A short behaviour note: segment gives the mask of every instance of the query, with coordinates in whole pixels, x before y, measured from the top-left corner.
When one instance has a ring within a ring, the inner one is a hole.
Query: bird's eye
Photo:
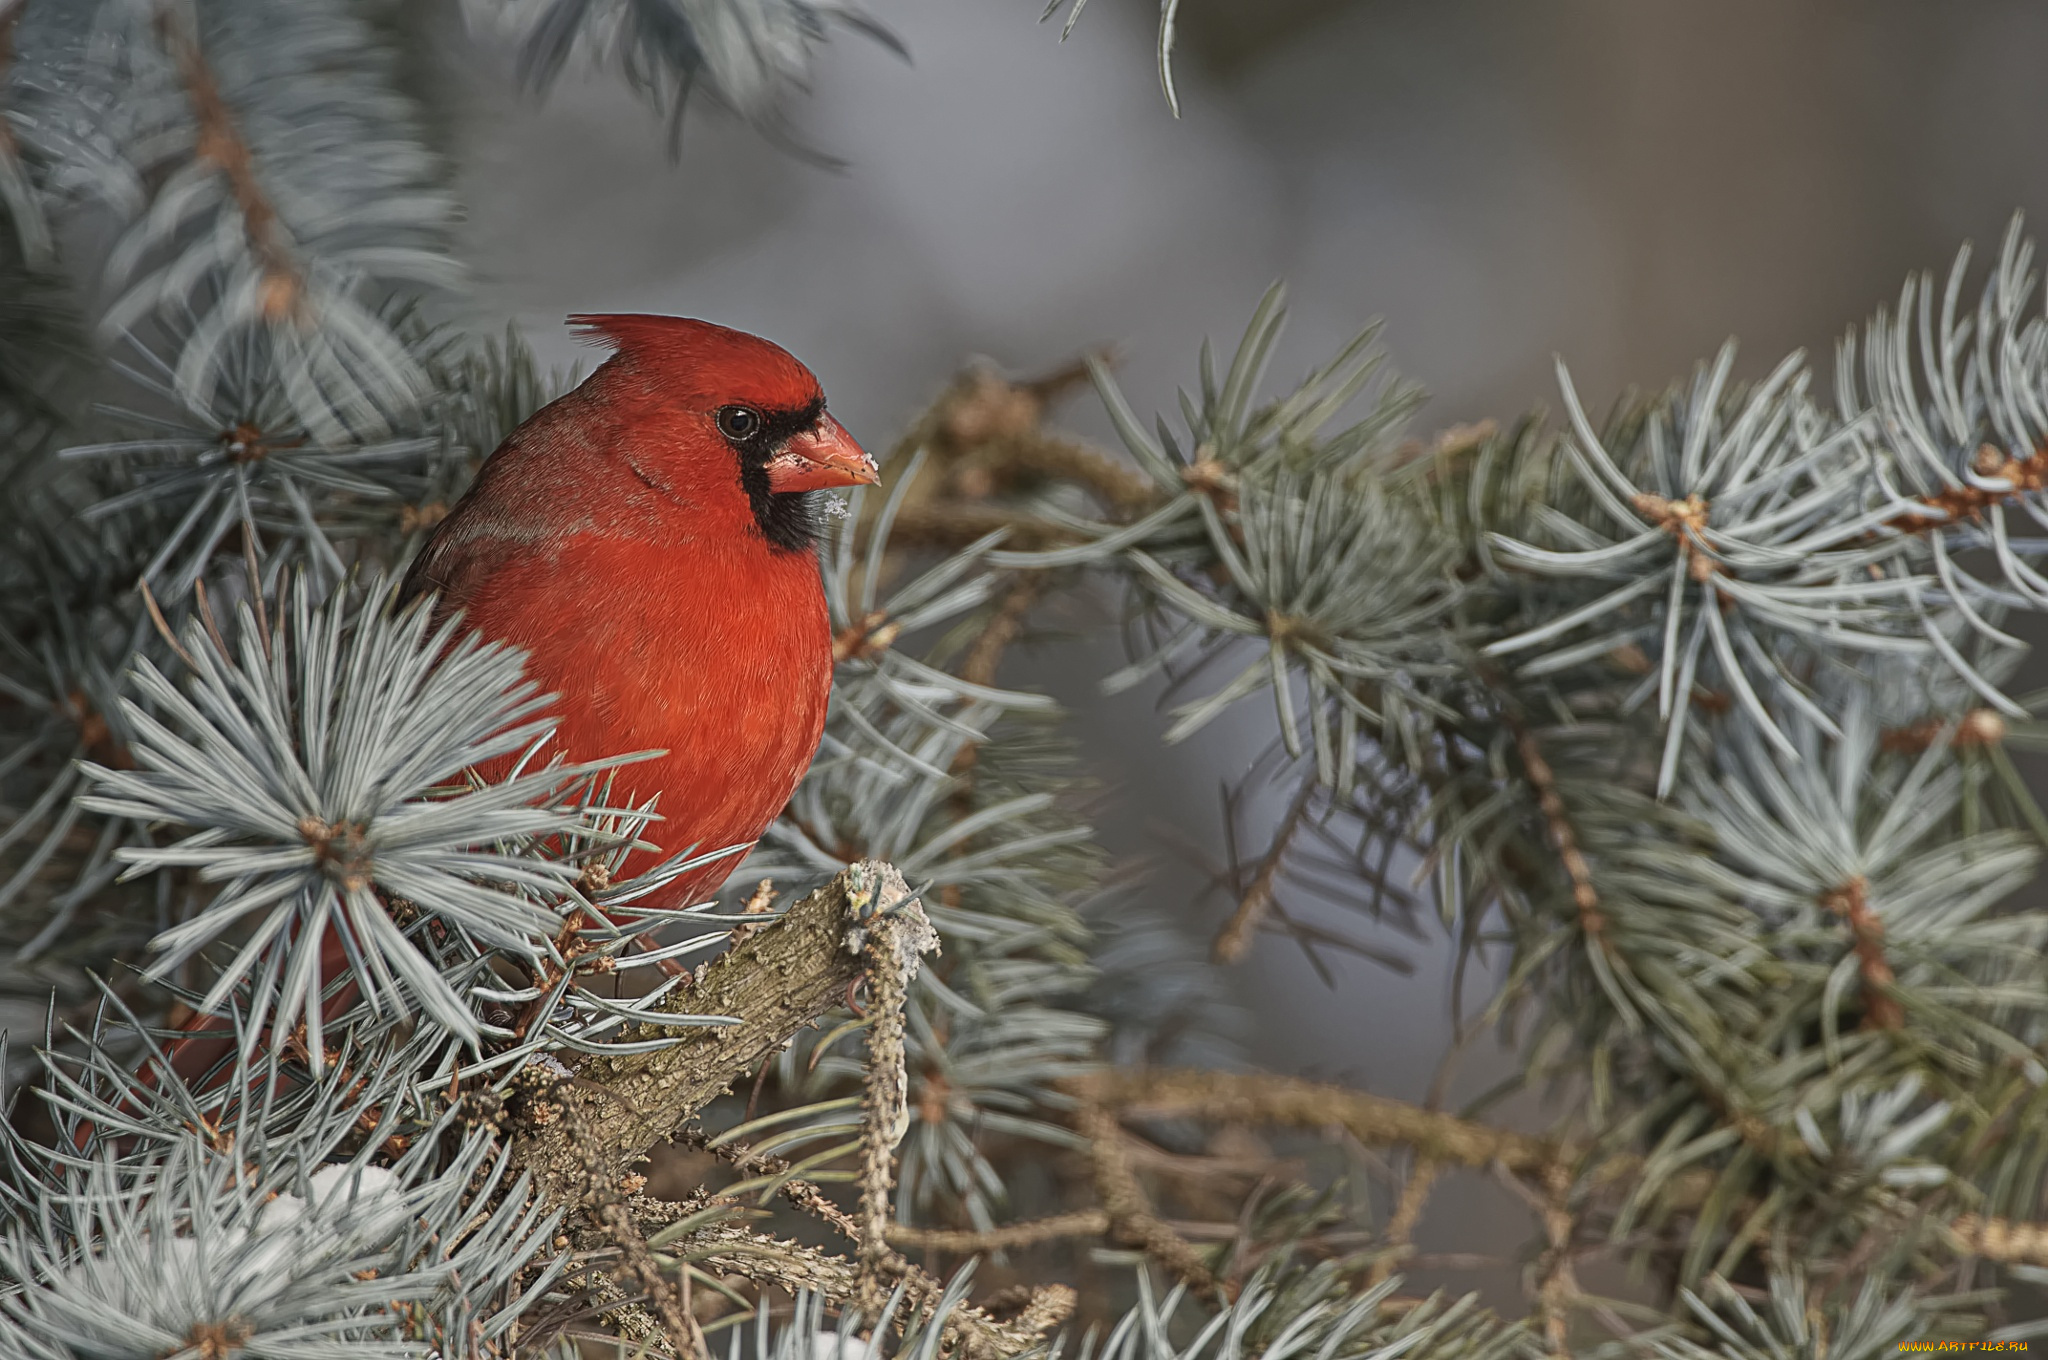
[[[716,420],[720,432],[729,439],[736,441],[746,441],[758,434],[762,427],[762,418],[757,410],[744,406],[727,406],[717,411]]]

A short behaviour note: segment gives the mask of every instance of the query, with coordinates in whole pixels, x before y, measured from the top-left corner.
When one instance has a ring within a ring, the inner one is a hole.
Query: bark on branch
[[[930,929],[900,873],[877,860],[853,864],[772,923],[737,941],[725,954],[702,968],[691,984],[676,989],[662,1004],[669,1013],[726,1016],[737,1023],[691,1030],[681,1042],[653,1052],[590,1059],[576,1072],[581,1088],[605,1107],[602,1118],[592,1121],[600,1157],[619,1175],[644,1153],[843,1000],[849,984],[863,972],[860,929],[876,912],[893,907]],[[558,1202],[573,1203],[587,1177],[589,1151],[576,1147],[570,1131],[561,1120],[522,1133],[514,1142],[515,1165],[531,1170],[539,1184]],[[629,1026],[619,1037],[624,1040],[653,1039],[674,1032],[652,1023]]]
[[[1409,1145],[1436,1163],[1482,1168],[1497,1162],[1516,1174],[1538,1173],[1570,1160],[1570,1149],[1549,1140],[1491,1127],[1396,1100],[1295,1078],[1204,1070],[1162,1070],[1154,1071],[1106,1071],[1073,1080],[1068,1086],[1077,1094],[1128,1115],[1193,1115],[1222,1122],[1312,1130],[1343,1127],[1368,1146]]]
[[[793,1242],[774,1238],[733,1225],[718,1225],[691,1236],[687,1250],[690,1259],[705,1269],[787,1289],[809,1288],[838,1305],[856,1304],[860,1290],[860,1267],[853,1261]],[[972,1360],[993,1360],[1039,1348],[1043,1338],[1024,1321],[1003,1322],[964,1302],[946,1314],[941,1330]],[[911,1307],[930,1313],[944,1294],[943,1284],[911,1266],[900,1277]]]

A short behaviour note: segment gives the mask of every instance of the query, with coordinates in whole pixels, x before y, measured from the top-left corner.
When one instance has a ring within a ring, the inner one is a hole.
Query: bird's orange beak
[[[838,487],[876,484],[880,475],[873,460],[829,413],[821,414],[815,425],[790,437],[767,465],[770,491],[778,493],[803,492]]]

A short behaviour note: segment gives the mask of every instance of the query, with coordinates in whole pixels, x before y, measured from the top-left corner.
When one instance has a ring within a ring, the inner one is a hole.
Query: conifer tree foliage
[[[661,912],[634,905],[689,863],[621,873],[653,810],[613,799],[611,769],[552,761],[549,711],[512,652],[395,606],[387,585],[503,434],[561,389],[519,343],[435,320],[461,281],[446,169],[400,85],[391,30],[363,0],[3,0],[0,13],[0,914],[10,1111],[0,1186],[0,1356],[664,1354],[1468,1360],[1546,1355],[1878,1357],[1909,1341],[2047,1335],[2024,1301],[2048,1276],[2047,916],[2028,903],[2048,825],[2020,773],[2044,699],[2017,686],[2030,616],[2048,607],[2048,327],[2019,223],[1988,266],[1914,279],[1817,374],[1801,355],[1744,381],[1731,346],[1667,392],[1599,415],[1559,372],[1563,415],[1411,435],[1421,395],[1386,370],[1370,330],[1292,386],[1266,372],[1286,313],[1276,287],[1227,355],[1200,341],[1176,412],[1141,416],[1098,356],[1037,380],[966,368],[904,434],[820,553],[839,666],[824,750],[721,901]],[[1312,938],[1285,907],[1309,892],[1506,963],[1464,1027],[1511,1034],[1551,1123],[1537,1129],[1253,1071],[1231,1060],[1220,975],[1261,930]],[[1095,845],[1058,707],[1001,682],[1004,653],[1071,596],[1115,605],[1131,655],[1108,689],[1166,681],[1159,739],[1197,742],[1226,709],[1270,712],[1273,743],[1243,790],[1276,789],[1283,816],[1225,867],[1236,905],[1205,960],[1129,904],[1130,876]],[[673,126],[695,93],[766,130],[835,26],[893,41],[853,9],[798,0],[553,0],[474,10],[517,31],[537,91],[575,59],[621,73]],[[1528,1240],[1473,1245],[1522,1264],[1519,1310],[1403,1285],[1433,1187],[1464,1173],[1497,1178],[1530,1204]],[[1091,386],[1121,444],[1097,449],[1046,425],[1051,405]],[[1638,1295],[1609,1300],[1584,1282],[1594,1260],[1632,1267]]]

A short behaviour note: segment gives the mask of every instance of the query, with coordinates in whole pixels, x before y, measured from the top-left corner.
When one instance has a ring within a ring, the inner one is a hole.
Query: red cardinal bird
[[[437,590],[436,620],[460,609],[466,625],[527,652],[526,673],[557,699],[559,749],[573,762],[660,748],[666,755],[621,767],[613,801],[659,798],[660,820],[647,832],[668,853],[751,844],[785,805],[816,751],[824,725],[833,666],[831,634],[814,547],[820,527],[812,491],[877,482],[875,463],[828,412],[817,379],[774,343],[701,321],[657,315],[590,315],[570,318],[617,351],[575,390],[539,411],[508,436],[422,550],[403,583],[401,599]],[[639,902],[654,908],[689,904],[713,892],[740,862],[734,853],[679,878]],[[226,1038],[180,1039],[170,1050],[174,1070],[191,1080],[230,1050]],[[330,979],[348,970],[339,938],[325,941],[321,972]],[[212,1031],[219,1021],[200,1014],[182,1028]],[[659,861],[642,851],[625,864],[630,873]],[[336,1012],[354,1000],[352,987],[328,1003]]]
[[[404,580],[402,599],[437,590],[436,618],[461,610],[466,625],[527,652],[527,675],[557,695],[559,749],[574,762],[657,748],[666,755],[621,768],[613,792],[637,802],[658,794],[661,820],[648,830],[669,854],[752,843],[784,806],[814,755],[823,731],[833,666],[832,641],[814,546],[820,528],[812,491],[877,482],[876,465],[829,413],[817,379],[786,351],[757,337],[695,320],[653,315],[588,315],[570,319],[617,350],[585,383],[525,421],[487,461],[473,486],[434,532]],[[676,880],[646,905],[682,905],[713,892],[739,862],[734,854]],[[654,862],[643,852],[628,871]]]

